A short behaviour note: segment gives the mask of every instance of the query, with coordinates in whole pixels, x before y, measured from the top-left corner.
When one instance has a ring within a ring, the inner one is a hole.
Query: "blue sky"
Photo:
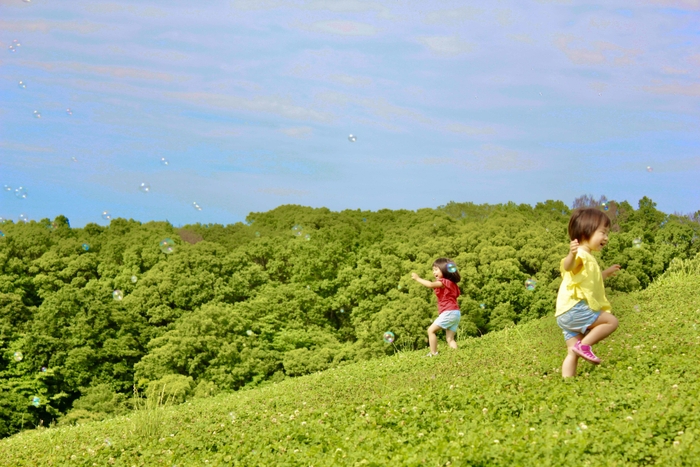
[[[450,201],[484,203],[529,203],[559,198],[569,204],[583,193],[634,203],[648,195],[666,212],[700,210],[700,0],[669,0],[584,2],[550,1],[429,2],[396,0],[384,2],[350,0],[160,1],[0,0],[0,188],[7,184],[13,190],[0,192],[0,217],[17,220],[21,213],[33,220],[65,214],[76,227],[91,222],[106,224],[100,213],[144,221],[168,219],[172,224],[241,222],[249,212],[266,211],[284,203],[336,209],[432,208]],[[26,199],[14,196],[19,185],[26,189]],[[152,187],[147,194],[138,189],[144,181]]]

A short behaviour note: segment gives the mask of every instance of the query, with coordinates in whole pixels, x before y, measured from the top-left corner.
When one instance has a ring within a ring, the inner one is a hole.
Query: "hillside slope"
[[[194,401],[178,406],[138,411],[129,416],[75,427],[27,431],[0,442],[0,466],[165,465],[169,466],[256,465],[435,465],[594,465],[696,465],[700,458],[699,369],[700,277],[697,260],[684,262],[642,293],[617,297],[612,304],[621,324],[615,335],[595,348],[604,362],[596,368],[582,361],[577,379],[562,380],[558,374],[565,347],[561,335],[552,317],[460,342],[460,350],[452,353],[442,345],[439,358],[423,358],[425,351],[406,353],[293,379],[255,389]]]

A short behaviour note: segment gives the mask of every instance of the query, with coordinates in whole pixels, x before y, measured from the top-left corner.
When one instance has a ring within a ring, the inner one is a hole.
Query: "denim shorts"
[[[557,317],[557,323],[563,332],[565,340],[575,337],[580,334],[585,335],[589,328],[597,319],[601,312],[595,312],[588,307],[586,300],[581,300],[568,311]]]
[[[460,310],[451,310],[442,312],[433,323],[437,325],[443,329],[448,329],[454,332],[457,332],[459,321],[460,323],[461,315]]]

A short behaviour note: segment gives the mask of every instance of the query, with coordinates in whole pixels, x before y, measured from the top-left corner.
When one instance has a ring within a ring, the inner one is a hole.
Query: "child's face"
[[[601,251],[608,241],[609,227],[604,227],[602,226],[597,229],[589,240],[582,243],[587,246],[592,250],[595,251]]]
[[[443,276],[442,272],[438,267],[434,266],[433,265],[432,271],[435,278],[438,279],[443,278]]]

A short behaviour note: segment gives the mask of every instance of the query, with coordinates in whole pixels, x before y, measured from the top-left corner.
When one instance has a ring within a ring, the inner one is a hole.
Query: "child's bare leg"
[[[572,377],[576,375],[576,371],[579,356],[572,351],[572,347],[580,340],[582,336],[580,334],[566,341],[567,349],[567,355],[564,360],[562,366],[562,377]]]
[[[618,328],[618,319],[610,313],[606,312],[601,312],[597,319],[589,328],[589,330],[585,336],[581,339],[581,343],[585,345],[593,345],[599,342],[608,336]]]
[[[453,349],[457,349],[459,347],[458,346],[455,339],[455,331],[452,331],[448,329],[446,329],[446,340],[449,346]]]
[[[436,332],[442,329],[441,327],[433,323],[427,330],[428,334],[430,350],[433,354],[437,354],[437,339]]]

